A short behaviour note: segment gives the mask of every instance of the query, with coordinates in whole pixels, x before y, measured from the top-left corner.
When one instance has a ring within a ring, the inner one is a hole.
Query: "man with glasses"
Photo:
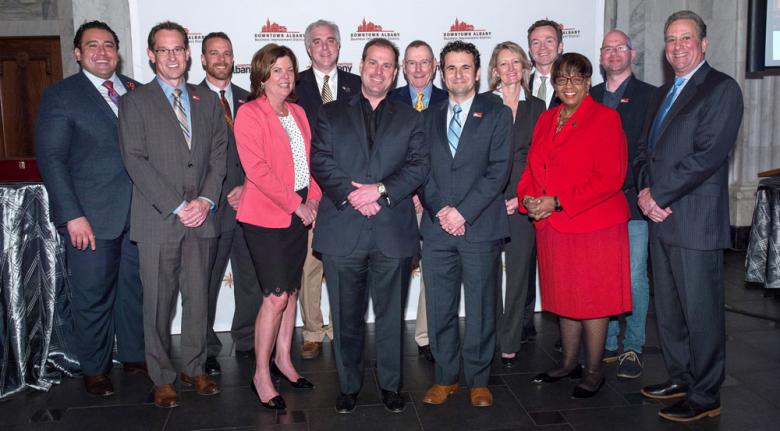
[[[171,357],[170,325],[178,294],[182,293],[181,356],[181,384],[194,385],[199,395],[212,395],[220,392],[219,386],[205,373],[209,263],[215,250],[219,231],[214,211],[219,200],[226,168],[226,126],[219,100],[211,90],[186,84],[185,78],[190,52],[186,32],[181,25],[167,21],[154,26],[149,33],[147,55],[157,75],[152,82],[120,99],[120,146],[127,171],[134,183],[131,216],[131,239],[138,243],[144,298],[143,311],[146,357],[150,377],[154,384],[154,404],[168,409],[179,404],[173,384],[178,376]]]
[[[390,99],[409,104],[419,112],[421,112],[438,103],[448,99],[448,93],[432,84],[435,76],[436,66],[431,46],[422,40],[415,40],[406,47],[403,63],[403,70],[407,85],[394,89],[389,95]],[[418,348],[418,354],[433,363],[434,359],[430,348],[427,327],[427,318],[424,288],[424,282],[420,276],[420,291],[415,326],[415,338]],[[416,194],[413,198],[419,224],[423,209]]]
[[[615,316],[609,322],[603,361],[607,363],[618,362],[617,376],[624,378],[637,378],[641,376],[642,366],[641,355],[645,340],[645,327],[649,298],[649,285],[647,272],[648,252],[648,225],[637,205],[637,191],[631,163],[636,157],[638,143],[647,120],[647,109],[655,103],[657,88],[636,78],[632,72],[631,64],[637,55],[628,36],[620,30],[612,30],[605,35],[600,51],[600,65],[606,81],[592,88],[590,94],[597,101],[618,111],[627,140],[629,164],[623,188],[631,214],[631,219],[628,224],[631,270],[632,312],[626,316],[626,328],[623,343],[623,353],[619,355],[617,339],[620,331],[618,320]]]

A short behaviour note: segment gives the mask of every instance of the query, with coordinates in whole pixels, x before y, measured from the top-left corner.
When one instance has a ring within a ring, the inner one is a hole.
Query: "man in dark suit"
[[[426,299],[430,342],[435,361],[435,384],[424,394],[423,403],[441,404],[459,388],[461,345],[459,331],[458,308],[462,283],[465,291],[466,326],[462,352],[464,373],[472,405],[482,407],[493,405],[492,395],[487,387],[491,363],[495,350],[495,300],[499,279],[501,244],[510,234],[507,212],[503,194],[510,166],[512,115],[510,109],[488,94],[475,94],[480,64],[479,52],[473,44],[456,41],[447,44],[439,55],[443,78],[449,93],[449,100],[426,111],[424,129],[430,148],[431,170],[420,195],[425,211],[421,224]]]
[[[399,50],[387,39],[373,39],[364,46],[361,63],[361,91],[355,96],[322,106],[312,144],[311,171],[325,195],[320,204],[313,245],[314,249],[322,254],[334,325],[335,354],[341,393],[335,402],[338,413],[349,413],[354,409],[358,392],[362,388],[365,317],[370,294],[376,319],[375,329],[378,377],[385,409],[397,413],[403,411],[405,404],[400,394],[402,354],[403,299],[410,280],[412,257],[418,253],[420,238],[411,195],[425,180],[429,167],[427,148],[421,126],[422,118],[411,106],[385,98],[397,74]]]
[[[205,364],[205,372],[211,375],[220,374],[220,365],[216,358],[220,352],[222,345],[213,329],[219,292],[229,259],[231,264],[235,308],[231,331],[237,357],[251,357],[254,347],[254,325],[262,299],[262,294],[242,230],[236,221],[236,212],[243,188],[244,173],[239,160],[233,132],[233,120],[239,107],[248,100],[249,93],[231,82],[234,60],[232,44],[228,36],[221,31],[207,34],[202,41],[201,63],[206,73],[205,79],[199,85],[211,90],[218,96],[223,113],[224,120],[227,125],[226,174],[216,216],[220,226],[220,232],[216,251],[211,269],[208,292],[207,357]]]
[[[209,264],[216,248],[219,226],[213,213],[219,200],[226,169],[226,127],[220,102],[213,92],[185,83],[190,52],[186,32],[181,25],[168,21],[155,25],[149,33],[147,54],[156,71],[155,80],[120,100],[120,146],[127,171],[133,181],[133,199],[131,211],[131,239],[139,243],[140,271],[144,292],[143,316],[146,360],[154,387],[154,402],[158,407],[168,408],[178,406],[177,394],[173,384],[177,375],[171,356],[170,325],[178,294],[182,293],[181,356],[181,384],[194,385],[199,395],[212,395],[220,392],[219,386],[205,373]]]
[[[315,132],[318,113],[323,104],[338,100],[348,99],[359,93],[361,84],[358,76],[337,68],[340,49],[340,33],[337,24],[324,20],[319,20],[310,24],[305,31],[304,38],[307,52],[312,62],[312,67],[300,73],[296,85],[297,103],[304,108],[313,135]],[[321,299],[323,272],[322,261],[312,250],[313,231],[310,229],[308,239],[308,253],[304,264],[300,297],[301,318],[303,322],[301,356],[305,359],[316,358],[321,352],[324,336],[333,341],[332,323],[325,331],[321,307]]]
[[[632,312],[626,316],[626,327],[622,354],[618,354],[618,337],[620,329],[616,316],[609,323],[603,360],[607,363],[618,362],[617,376],[624,378],[639,378],[642,372],[641,354],[645,341],[645,327],[649,298],[649,285],[647,272],[648,252],[648,225],[637,205],[637,190],[631,163],[636,158],[638,142],[648,118],[647,112],[649,106],[654,106],[657,92],[657,88],[638,79],[632,74],[631,65],[636,56],[629,37],[621,30],[612,30],[605,35],[600,50],[600,62],[606,81],[592,88],[590,94],[597,101],[617,110],[620,115],[622,126],[627,138],[629,165],[623,188],[631,213],[631,219],[628,224],[631,267]]]
[[[52,223],[63,229],[66,239],[67,278],[70,286],[76,337],[75,342],[87,393],[103,397],[114,393],[113,385],[107,374],[111,368],[115,336],[117,341],[117,360],[123,362],[126,370],[145,372],[142,315],[142,289],[138,272],[138,249],[129,239],[129,218],[132,184],[124,168],[118,144],[117,119],[119,97],[138,86],[137,82],[116,73],[119,41],[113,30],[103,22],[93,21],[80,25],[74,39],[74,54],[81,67],[80,72],[47,88],[42,98],[36,128],[36,153],[39,168],[49,195]]]
[[[652,222],[649,233],[656,316],[663,355],[670,378],[666,383],[644,387],[641,394],[654,399],[681,399],[676,403],[661,409],[659,415],[668,420],[687,422],[720,414],[719,389],[725,377],[725,347],[723,249],[730,247],[728,181],[729,155],[734,146],[743,113],[742,93],[735,80],[711,67],[704,59],[708,45],[705,22],[692,11],[679,11],[667,18],[664,31],[666,58],[675,73],[675,80],[661,87],[652,123],[640,144],[640,151],[634,163],[639,191],[638,205]]]
[[[530,77],[530,87],[533,96],[543,100],[548,108],[558,106],[560,101],[554,93],[554,88],[551,81],[551,70],[556,59],[563,53],[562,28],[557,22],[546,19],[535,21],[529,28],[528,33],[529,52],[535,68]]]
[[[436,66],[432,49],[425,41],[415,40],[408,45],[405,51],[403,63],[403,70],[407,85],[392,90],[389,95],[389,99],[409,104],[417,111],[421,112],[438,103],[447,100],[448,93],[432,84],[435,76]],[[430,349],[427,326],[427,320],[424,290],[424,283],[421,276],[420,281],[420,290],[415,325],[415,338],[418,348],[418,354],[433,363],[434,359]],[[418,196],[414,195],[413,199],[419,224],[423,209]]]

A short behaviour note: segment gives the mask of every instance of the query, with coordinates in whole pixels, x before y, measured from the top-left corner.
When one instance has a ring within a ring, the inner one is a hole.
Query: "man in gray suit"
[[[226,168],[225,153],[227,134],[221,106],[213,92],[186,83],[185,78],[190,52],[184,27],[172,22],[162,22],[149,32],[147,54],[156,71],[156,79],[120,100],[120,146],[127,171],[134,183],[131,213],[131,239],[138,243],[144,298],[143,306],[146,358],[150,377],[154,384],[154,403],[160,407],[169,408],[179,405],[173,384],[177,376],[171,357],[170,326],[179,290],[182,294],[181,383],[187,385],[195,385],[199,395],[212,395],[220,392],[218,385],[205,374],[208,267],[216,247],[219,225],[212,213],[219,199]]]
[[[227,125],[226,174],[216,216],[221,228],[216,252],[210,273],[207,333],[208,342],[205,369],[206,374],[213,375],[221,373],[220,365],[216,358],[221,350],[222,345],[213,329],[216,312],[218,295],[221,287],[229,258],[232,270],[235,305],[231,331],[235,347],[236,356],[246,358],[252,356],[254,348],[254,325],[262,298],[257,276],[244,238],[243,231],[236,221],[236,212],[243,188],[244,173],[239,160],[233,132],[233,120],[239,107],[247,101],[249,93],[231,82],[234,60],[232,44],[228,36],[221,31],[207,34],[202,43],[201,63],[206,73],[205,79],[199,85],[212,91],[219,97],[224,120]]]

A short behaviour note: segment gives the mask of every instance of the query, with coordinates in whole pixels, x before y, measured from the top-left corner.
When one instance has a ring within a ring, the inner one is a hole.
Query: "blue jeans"
[[[623,346],[624,351],[634,351],[641,354],[645,341],[645,334],[646,318],[649,300],[649,285],[647,272],[648,256],[648,223],[643,220],[629,220],[628,225],[628,230],[630,249],[630,259],[632,302],[632,312],[626,315],[626,328]],[[605,350],[618,351],[618,343],[617,338],[620,331],[618,316],[613,316],[609,322]]]

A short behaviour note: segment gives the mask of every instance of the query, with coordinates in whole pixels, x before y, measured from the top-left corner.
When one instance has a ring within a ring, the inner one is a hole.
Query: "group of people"
[[[676,78],[659,89],[636,78],[630,68],[636,54],[629,37],[619,29],[607,32],[599,52],[605,82],[592,88],[593,65],[580,53],[564,53],[561,26],[550,20],[538,20],[528,29],[529,56],[517,42],[499,42],[488,60],[489,91],[477,93],[482,56],[473,44],[456,40],[445,45],[436,60],[431,45],[417,39],[402,54],[391,41],[377,37],[364,44],[358,76],[337,68],[341,38],[336,24],[320,19],[306,27],[305,46],[313,66],[299,73],[297,56],[286,46],[268,43],[252,56],[249,92],[231,83],[234,50],[226,33],[211,33],[203,39],[201,61],[207,77],[198,86],[185,83],[190,51],[185,28],[168,20],[150,29],[147,53],[157,77],[145,86],[117,73],[119,39],[107,24],[97,21],[82,24],[74,39],[74,53],[83,70],[45,90],[36,129],[36,154],[50,198],[52,219],[64,232],[78,353],[88,394],[107,397],[115,392],[108,373],[115,358],[130,372],[145,372],[154,384],[154,403],[161,408],[179,405],[174,381],[194,386],[200,395],[219,394],[219,341],[213,329],[217,295],[229,259],[233,268],[236,303],[232,332],[237,355],[256,359],[250,386],[263,408],[281,410],[287,407],[273,380],[280,379],[301,390],[315,385],[297,372],[290,356],[299,295],[304,324],[301,357],[318,357],[325,337],[333,340],[339,383],[336,412],[352,412],[363,384],[365,315],[370,297],[375,315],[376,364],[383,405],[391,412],[401,412],[403,308],[414,264],[423,272],[415,337],[420,355],[435,363],[433,383],[423,396],[424,404],[442,404],[461,387],[461,371],[473,406],[490,407],[489,370],[497,350],[505,368],[520,362],[520,345],[534,336],[533,313],[537,259],[543,308],[559,316],[561,363],[532,379],[538,385],[576,378],[572,398],[593,397],[605,383],[601,364],[618,361],[618,377],[640,377],[649,291],[647,268],[651,262],[660,340],[670,380],[641,390],[648,398],[680,400],[661,409],[660,416],[673,421],[689,421],[720,414],[719,389],[724,377],[722,250],[728,246],[727,161],[741,120],[742,98],[737,82],[706,64],[706,25],[695,12],[681,11],[669,16],[664,31],[665,54]],[[176,366],[171,358],[170,326],[178,294],[182,295],[181,357]],[[319,306],[324,273],[332,315],[325,327]],[[462,286],[465,305],[465,332],[461,340],[458,313]],[[619,346],[617,316],[627,314],[622,352]],[[501,252],[505,253],[506,290],[501,289]],[[393,89],[401,67],[408,85]],[[444,89],[432,84],[438,68]]]

